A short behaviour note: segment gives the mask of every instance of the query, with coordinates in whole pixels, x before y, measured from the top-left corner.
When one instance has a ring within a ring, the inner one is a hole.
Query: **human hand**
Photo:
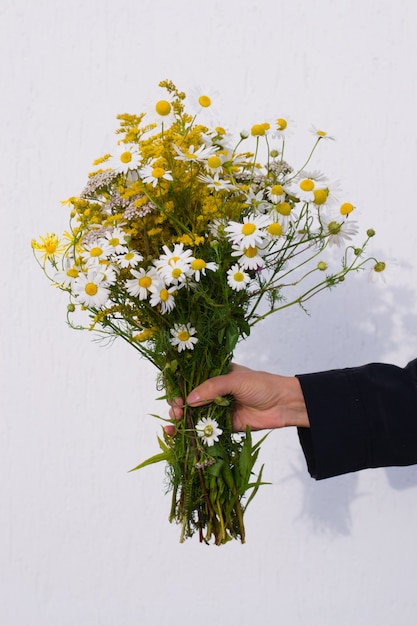
[[[227,374],[210,378],[191,391],[186,400],[188,406],[202,406],[210,403],[220,396],[232,395],[234,399],[233,410],[233,430],[238,431],[244,431],[248,425],[251,430],[272,429],[291,426],[309,427],[308,416],[300,383],[296,377],[290,377],[254,370],[234,364],[231,372]],[[177,398],[171,403],[170,415],[171,419],[181,419],[183,412],[183,400]],[[168,434],[173,434],[174,426],[168,426],[164,428]]]

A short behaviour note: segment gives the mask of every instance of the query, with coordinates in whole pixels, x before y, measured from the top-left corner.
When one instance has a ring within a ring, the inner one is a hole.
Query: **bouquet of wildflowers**
[[[200,123],[198,115],[211,105],[209,96],[199,96],[196,109],[188,110],[188,98],[169,81],[162,81],[164,97],[157,102],[150,122],[148,114],[118,116],[120,139],[113,152],[98,159],[83,191],[67,201],[70,211],[70,229],[61,238],[52,233],[31,242],[37,259],[51,282],[69,298],[67,320],[72,328],[89,330],[109,339],[121,337],[158,368],[158,386],[168,401],[186,395],[206,378],[228,372],[237,342],[249,336],[252,327],[267,316],[292,305],[303,307],[311,297],[344,281],[346,275],[371,261],[373,274],[382,272],[385,263],[364,258],[364,250],[374,231],[369,230],[359,245],[350,243],[359,230],[351,216],[353,204],[336,200],[337,190],[320,172],[305,170],[317,145],[328,138],[326,133],[316,130],[311,154],[300,168],[292,168],[284,159],[287,120],[281,118],[255,124],[235,138],[220,126],[212,127]],[[185,406],[183,419],[175,423],[174,435],[162,431],[158,453],[134,468],[164,461],[172,500],[169,519],[181,524],[181,541],[197,532],[201,541],[222,544],[233,538],[245,542],[244,512],[263,481],[256,464],[263,439],[253,444],[250,431],[236,436],[232,429],[233,398],[217,398],[211,405],[195,408]],[[333,246],[340,248],[340,257],[335,265],[325,251]]]

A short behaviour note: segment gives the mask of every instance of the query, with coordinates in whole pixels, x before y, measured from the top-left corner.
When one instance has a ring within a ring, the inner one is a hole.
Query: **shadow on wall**
[[[337,294],[325,293],[311,302],[310,317],[304,322],[296,313],[296,309],[288,310],[266,320],[266,335],[263,330],[259,332],[261,345],[271,346],[271,336],[276,336],[276,330],[285,328],[285,341],[280,331],[279,351],[268,355],[269,347],[261,353],[251,348],[252,354],[248,355],[246,347],[243,351],[243,362],[255,368],[285,373],[302,373],[354,366],[372,362],[392,362],[404,367],[409,360],[417,357],[417,295],[414,288],[390,284],[382,287],[369,284],[365,277],[353,278]],[[359,474],[353,473],[321,481],[312,480],[307,472],[304,459],[300,453],[300,462],[284,480],[298,479],[302,486],[302,503],[300,517],[309,520],[315,531],[344,535],[349,534],[351,527],[351,504],[359,497],[363,498],[367,495],[358,491]],[[387,483],[392,489],[400,490],[417,488],[417,466],[386,468]]]

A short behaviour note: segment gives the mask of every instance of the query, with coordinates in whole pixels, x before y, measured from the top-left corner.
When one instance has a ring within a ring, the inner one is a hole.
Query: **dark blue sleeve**
[[[298,375],[304,396],[310,421],[310,428],[298,428],[298,434],[311,477],[321,479],[369,468],[417,464],[417,359],[402,368],[392,365],[377,363],[357,367],[310,374]]]

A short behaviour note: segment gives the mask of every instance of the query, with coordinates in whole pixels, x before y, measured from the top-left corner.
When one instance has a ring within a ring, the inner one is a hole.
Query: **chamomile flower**
[[[84,246],[84,249],[81,253],[81,257],[85,262],[87,267],[96,266],[103,262],[107,262],[107,259],[111,256],[112,250],[110,246],[103,238],[95,242],[94,241]]]
[[[237,245],[241,245],[242,248],[246,248],[250,246],[262,246],[265,240],[265,235],[264,230],[270,221],[268,217],[264,215],[256,215],[252,214],[243,218],[243,223],[231,221],[225,228],[225,230],[231,243]]]
[[[202,174],[197,177],[198,180],[206,184],[207,188],[211,189],[220,190],[231,190],[235,189],[235,184],[230,180],[222,178],[219,178],[219,174],[215,173],[213,176],[209,175],[204,175]]]
[[[143,259],[142,255],[137,252],[133,250],[130,250],[118,257],[117,262],[121,268],[136,267]]]
[[[325,131],[313,125],[312,125],[310,129],[310,131],[317,139],[322,140],[333,140],[336,139],[332,136],[328,135],[329,134]]]
[[[243,249],[238,245],[233,246],[234,250],[231,254],[234,257],[238,257],[238,263],[243,269],[250,270],[257,270],[264,267],[264,260],[263,258],[266,252],[266,249],[262,249],[256,246],[250,246]]]
[[[286,192],[284,186],[278,183],[277,183],[268,188],[268,199],[275,204],[283,203],[286,199]]]
[[[207,262],[200,258],[194,258],[191,263],[190,268],[194,279],[199,282],[201,276],[206,276],[206,270],[213,271],[217,271],[218,267],[217,263],[211,262]]]
[[[202,440],[203,444],[204,444],[210,447],[214,445],[214,443],[218,441],[220,436],[224,431],[218,426],[218,422],[212,418],[208,418],[204,417],[199,420],[196,425],[195,428],[198,435]]]
[[[112,254],[121,255],[127,252],[127,243],[125,238],[125,234],[121,228],[116,227],[106,232],[104,239],[105,244],[110,247]]]
[[[139,163],[139,153],[136,145],[132,144],[119,143],[107,163],[111,169],[121,173],[126,173],[137,168]]]
[[[398,260],[394,258],[391,258],[386,261],[378,261],[375,259],[371,266],[371,269],[369,270],[368,279],[371,283],[383,285],[388,283],[392,283],[395,279],[395,275],[398,270]]]
[[[66,289],[71,289],[76,279],[79,275],[79,270],[74,264],[66,269],[61,270],[55,273],[53,279],[56,284],[61,288]]]
[[[176,263],[181,262],[190,265],[192,258],[192,251],[189,249],[184,249],[184,243],[180,243],[178,244],[174,244],[172,251],[165,244],[163,247],[164,254],[161,254],[158,259],[154,260],[155,267],[163,273],[166,267],[172,267]]]
[[[329,238],[329,246],[342,246],[354,236],[358,233],[358,226],[356,221],[340,220],[339,218],[324,214],[320,216],[321,223],[323,230],[323,235]]]
[[[268,210],[269,210],[270,206],[268,202],[264,198],[264,190],[255,191],[251,186],[249,191],[245,193],[245,202],[250,206],[251,206],[256,213],[263,213]]]
[[[169,313],[175,308],[175,298],[173,294],[175,293],[177,289],[175,286],[168,289],[165,285],[161,284],[155,292],[151,294],[149,301],[151,306],[155,307],[160,304],[160,310],[162,314]]]
[[[77,301],[87,307],[94,308],[98,308],[106,304],[109,298],[109,290],[104,281],[104,276],[100,269],[96,268],[91,268],[85,273],[81,273],[74,281],[72,287],[73,293],[77,299]]]
[[[139,173],[140,177],[144,183],[152,184],[153,187],[156,187],[162,180],[173,181],[173,179],[171,171],[167,170],[160,166],[153,163],[151,163],[141,169]]]
[[[227,272],[227,283],[233,290],[238,291],[244,290],[251,281],[250,277],[238,263],[235,263]]]
[[[288,223],[283,224],[282,221],[275,220],[277,221],[271,221],[268,225],[265,230],[266,235],[268,239],[273,241],[278,239],[283,236],[288,228]]]
[[[140,298],[138,300],[143,300],[147,299],[148,295],[157,291],[161,283],[160,278],[155,268],[152,267],[146,271],[143,267],[138,270],[131,269],[131,274],[135,277],[132,279],[127,279],[125,284],[128,292],[131,296]]]
[[[315,196],[315,191],[320,188],[323,188],[326,181],[326,178],[319,172],[311,172],[311,173],[303,171],[297,177],[293,184],[293,192],[302,202],[314,202]]]
[[[274,123],[272,127],[272,133],[271,133],[274,138],[280,138],[284,139],[291,135],[293,131],[293,119],[287,116],[283,117],[278,117],[274,119]]]
[[[208,146],[204,144],[197,147],[193,145],[181,149],[173,143],[173,148],[177,154],[174,158],[180,161],[202,161],[206,160],[216,152],[217,148],[214,146]]]
[[[171,345],[177,347],[178,353],[186,349],[193,350],[195,345],[198,341],[197,337],[195,337],[196,329],[189,323],[185,324],[174,324],[174,328],[169,330],[172,336],[170,340]]]

